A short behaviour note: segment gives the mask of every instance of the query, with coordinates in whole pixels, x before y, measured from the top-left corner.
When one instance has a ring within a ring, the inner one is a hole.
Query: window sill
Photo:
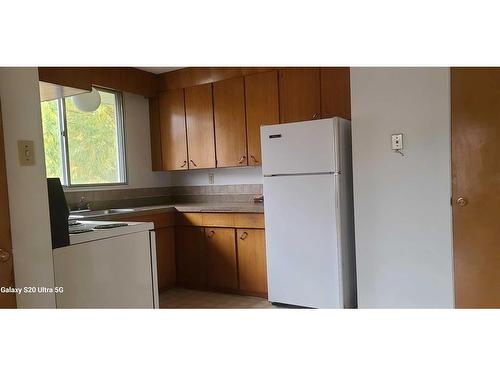
[[[66,192],[93,191],[100,190],[109,190],[124,189],[129,188],[129,184],[127,183],[112,183],[112,184],[90,185],[81,185],[67,186],[63,186],[63,190]]]

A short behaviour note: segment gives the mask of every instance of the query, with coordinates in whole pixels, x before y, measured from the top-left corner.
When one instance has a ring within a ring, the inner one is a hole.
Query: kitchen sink
[[[69,218],[72,219],[79,219],[95,217],[104,216],[113,214],[128,213],[134,212],[137,210],[133,208],[122,208],[118,209],[112,208],[114,209],[94,210],[89,210],[71,211]]]

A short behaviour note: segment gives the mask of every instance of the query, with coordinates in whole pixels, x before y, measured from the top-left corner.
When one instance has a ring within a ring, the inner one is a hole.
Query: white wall
[[[148,99],[140,95],[123,92],[124,122],[126,149],[126,155],[128,179],[128,185],[118,186],[91,188],[77,188],[68,190],[75,191],[115,189],[140,188],[159,187],[169,186],[170,182],[170,174],[167,172],[153,172],[151,164],[151,151],[149,123],[149,106]]]
[[[16,287],[33,286],[53,287],[54,283],[48,202],[42,135],[38,81],[38,73],[36,68],[0,68],[0,98],[2,106],[9,199],[15,276]],[[17,296],[18,307],[24,308],[33,307],[55,307],[55,296],[51,294],[23,294]],[[18,161],[17,140],[33,140],[36,162],[34,166],[20,166]]]
[[[195,170],[172,172],[170,184],[172,186],[195,186],[208,185],[208,173],[214,173],[214,185],[227,185],[250,184],[263,184],[262,170],[261,167],[241,167],[239,168],[225,168],[205,170]]]
[[[450,143],[450,81],[448,68],[351,68],[351,83],[356,242],[358,281],[358,299],[360,307],[454,307],[452,260]],[[391,151],[390,135],[394,133],[404,133],[404,157]]]

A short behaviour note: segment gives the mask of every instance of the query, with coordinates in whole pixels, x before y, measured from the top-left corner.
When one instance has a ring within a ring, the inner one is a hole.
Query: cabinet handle
[[[212,238],[215,234],[215,231],[211,230],[207,236],[208,238]]]
[[[312,117],[314,119],[316,119],[318,117],[318,113],[314,113]]]
[[[187,163],[186,159],[180,167],[181,168],[185,167]]]
[[[238,162],[240,164],[242,164],[246,158],[247,157],[243,155]]]
[[[197,165],[194,161],[190,159],[190,161],[193,165],[193,166],[197,167]]]
[[[256,163],[258,163],[258,160],[252,155],[250,156],[252,160]]]
[[[245,231],[245,233],[244,231],[240,237],[240,240],[244,240],[248,237],[248,233]]]
[[[9,252],[2,249],[0,249],[0,262],[7,262],[10,258],[10,254]]]

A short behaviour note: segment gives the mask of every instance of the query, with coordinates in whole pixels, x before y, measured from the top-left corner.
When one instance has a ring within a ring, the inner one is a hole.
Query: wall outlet
[[[18,140],[18,147],[19,161],[22,166],[30,166],[35,164],[34,149],[34,145],[33,141],[25,140]]]
[[[393,134],[391,137],[391,143],[392,150],[399,150],[403,149],[403,134]]]
[[[214,184],[214,173],[210,172],[209,174],[208,172],[208,183],[210,184]]]

